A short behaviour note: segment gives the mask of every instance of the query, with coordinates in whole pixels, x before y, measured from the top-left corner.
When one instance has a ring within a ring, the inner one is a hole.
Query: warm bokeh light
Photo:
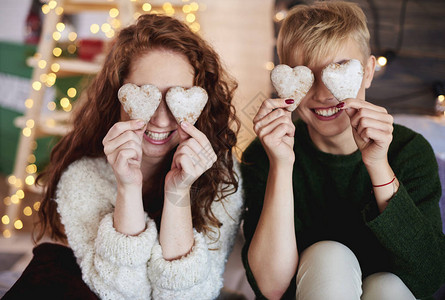
[[[50,111],[54,111],[56,108],[56,103],[54,102],[49,102],[47,106],[47,107]]]
[[[30,154],[28,157],[28,163],[32,164],[36,162],[36,158],[34,154]]]
[[[32,208],[30,206],[26,206],[23,210],[24,215],[27,216],[31,216],[32,214]]]
[[[62,53],[62,49],[58,47],[57,47],[53,49],[53,54],[55,57],[59,57]]]
[[[48,2],[48,5],[50,9],[54,9],[57,5],[57,1],[53,0],[52,0]]]
[[[62,32],[65,28],[65,24],[60,22],[56,24],[56,29],[60,32]]]
[[[26,172],[29,174],[33,174],[37,172],[37,166],[35,164],[31,164],[26,167]]]
[[[32,83],[32,88],[37,91],[38,91],[40,90],[42,86],[41,82],[37,81],[36,81]]]
[[[10,222],[10,220],[8,216],[6,215],[4,215],[1,220],[3,221],[1,222],[5,225],[9,224]]]
[[[67,91],[67,95],[72,98],[76,96],[77,92],[77,90],[73,87],[69,88]]]
[[[445,99],[445,95],[439,95],[438,97],[438,101],[441,102],[443,102]]]
[[[3,236],[6,238],[10,238],[11,236],[11,234],[9,230],[7,229],[3,231]]]
[[[59,71],[60,69],[60,65],[57,63],[53,63],[51,66],[51,71],[55,72],[55,73]]]
[[[32,99],[29,98],[25,100],[25,106],[29,109],[30,107],[31,109],[34,103]]]
[[[102,32],[106,33],[107,32],[111,30],[111,25],[109,23],[105,23],[101,25],[101,28]]]
[[[63,8],[59,6],[59,7],[56,8],[55,11],[57,15],[62,15],[64,10]]]
[[[30,128],[33,128],[35,124],[34,120],[32,119],[28,119],[26,122],[26,126]]]
[[[65,97],[60,100],[60,105],[63,107],[61,108],[65,108],[69,106],[70,102],[68,98]]]
[[[25,180],[25,183],[28,185],[33,185],[35,183],[35,179],[33,175],[28,175]]]
[[[13,195],[10,197],[11,201],[11,203],[16,204],[18,204],[20,199],[19,198],[15,193],[14,195]]]
[[[100,29],[99,25],[97,24],[92,24],[90,27],[90,31],[94,34],[98,33]]]
[[[20,220],[16,220],[14,223],[14,227],[18,230],[22,229],[23,227],[23,222]]]
[[[36,201],[33,205],[34,210],[37,211],[39,210],[40,206],[40,202],[38,201]]]
[[[45,3],[42,7],[42,11],[44,14],[48,14],[50,12],[51,8],[46,4]]]
[[[75,53],[77,49],[76,45],[72,44],[68,46],[67,49],[70,54],[74,54]]]
[[[71,41],[75,41],[77,38],[77,33],[75,32],[70,32],[68,35],[68,39]]]
[[[187,13],[186,20],[187,22],[192,23],[195,21],[196,17],[193,13],[189,13],[188,15]]]
[[[27,127],[23,129],[22,132],[25,137],[30,137],[32,132],[30,128]]]
[[[142,6],[142,10],[146,12],[147,12],[151,11],[152,7],[149,3],[144,3]]]
[[[116,18],[119,14],[119,10],[116,8],[111,8],[109,12],[109,16],[113,18]]]
[[[266,62],[265,67],[265,68],[270,71],[273,70],[273,69],[275,66],[273,62],[270,61]]]
[[[23,199],[25,195],[23,190],[19,189],[20,190],[17,190],[16,194],[19,199]]]
[[[46,67],[47,63],[45,60],[39,60],[38,62],[38,66],[40,69],[44,69]]]
[[[379,56],[381,57],[378,57],[377,62],[381,67],[385,66],[387,63],[387,58],[383,56]]]

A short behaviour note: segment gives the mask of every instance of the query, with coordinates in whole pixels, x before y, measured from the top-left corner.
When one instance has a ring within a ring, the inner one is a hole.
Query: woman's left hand
[[[178,130],[180,137],[180,143],[173,157],[171,168],[166,177],[165,182],[165,191],[167,195],[173,193],[177,196],[184,195],[184,193],[189,193],[191,185],[206,171],[211,168],[216,161],[217,157],[206,135],[200,131],[194,126],[187,122],[182,122]]]
[[[389,114],[385,108],[373,104],[362,100],[350,98],[343,101],[345,104],[343,108],[349,116],[355,141],[362,154],[362,160],[366,166],[376,166],[382,163],[387,163],[387,155],[389,147],[393,137],[393,117]]]

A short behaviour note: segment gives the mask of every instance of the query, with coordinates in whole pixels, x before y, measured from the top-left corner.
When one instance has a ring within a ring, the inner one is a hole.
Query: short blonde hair
[[[363,64],[370,55],[370,47],[369,43],[370,37],[366,22],[366,17],[362,10],[357,4],[348,2],[338,1],[327,1],[325,2],[316,2],[311,5],[299,5],[290,10],[281,27],[277,42],[278,55],[281,63],[290,65],[294,64],[297,58],[302,57],[304,65],[312,64],[321,59],[326,58],[339,51],[350,38],[357,43],[363,55]]]

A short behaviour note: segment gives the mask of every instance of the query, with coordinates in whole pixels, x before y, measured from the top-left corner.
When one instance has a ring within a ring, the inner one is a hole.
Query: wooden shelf
[[[50,113],[41,115],[39,122],[34,122],[37,130],[36,134],[38,137],[55,135],[53,136],[61,136],[65,135],[70,131],[72,127],[69,122],[70,113],[66,112],[57,111]],[[25,128],[26,126],[27,116],[22,116],[14,119],[14,125],[19,128]]]
[[[98,63],[85,61],[78,59],[56,58],[51,62],[60,64],[60,69],[57,74],[60,76],[71,74],[96,74],[100,70],[102,65]],[[28,66],[35,68],[37,67],[38,60],[34,57],[29,57],[26,62]]]

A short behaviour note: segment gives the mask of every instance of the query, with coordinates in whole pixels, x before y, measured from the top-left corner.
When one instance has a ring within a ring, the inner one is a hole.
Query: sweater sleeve
[[[194,245],[189,253],[180,259],[168,261],[163,258],[161,245],[157,241],[152,250],[151,260],[148,265],[148,272],[153,291],[152,295],[153,299],[213,299],[218,296],[223,285],[223,275],[226,262],[234,244],[239,227],[243,205],[242,188],[241,190],[242,182],[240,178],[238,189],[236,192],[228,196],[221,201],[215,201],[212,205],[212,211],[215,216],[223,225],[218,229],[214,227],[210,237],[194,230]],[[235,161],[234,171],[239,175],[239,168]]]
[[[393,272],[401,278],[417,298],[427,297],[433,294],[445,280],[445,238],[441,229],[441,221],[438,203],[441,195],[441,188],[437,164],[433,151],[427,141],[421,135],[417,135],[405,145],[390,163],[400,183],[398,191],[391,199],[386,209],[379,215],[375,217],[371,214],[365,215],[365,220],[380,242],[388,251],[391,257]]]
[[[258,139],[255,139],[243,153],[243,161],[241,165],[241,172],[244,184],[243,184],[245,200],[246,204],[245,209],[243,225],[243,231],[245,239],[245,243],[242,252],[242,259],[248,281],[258,299],[266,299],[260,290],[255,279],[250,267],[247,254],[261,214],[267,181],[268,167],[268,158]]]
[[[151,250],[157,238],[157,230],[153,221],[146,217],[146,230],[137,236],[127,236],[116,231],[113,226],[113,208],[112,203],[116,193],[114,183],[105,177],[106,165],[97,160],[89,159],[82,159],[69,166],[60,179],[56,195],[58,210],[71,248],[72,248],[82,272],[83,279],[92,290],[103,299],[146,299],[150,297],[151,290],[148,280],[146,265],[151,255]]]

